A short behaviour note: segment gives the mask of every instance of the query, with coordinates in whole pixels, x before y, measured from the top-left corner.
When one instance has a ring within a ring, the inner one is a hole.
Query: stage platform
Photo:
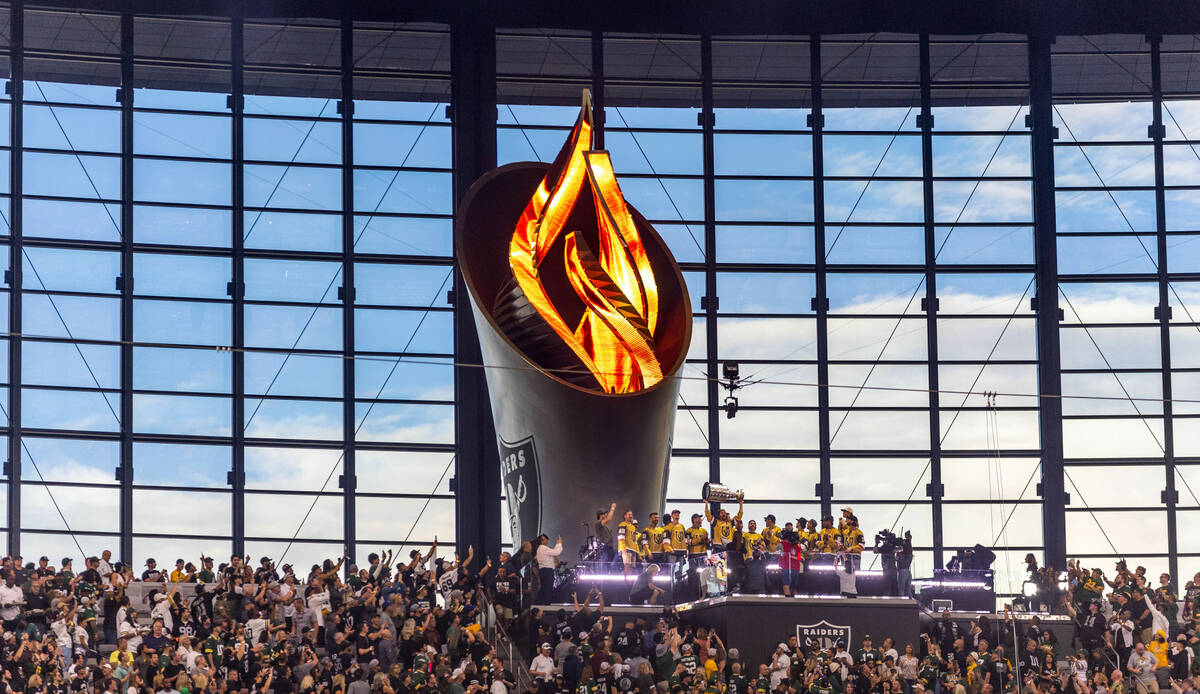
[[[615,630],[621,629],[625,621],[641,619],[649,625],[667,610],[673,609],[681,624],[714,629],[727,646],[740,649],[742,661],[754,667],[769,661],[776,645],[792,636],[832,644],[843,639],[851,652],[859,647],[864,636],[871,635],[877,647],[887,635],[893,637],[900,652],[908,642],[920,649],[919,638],[922,612],[914,599],[889,597],[863,597],[751,595],[734,594],[679,604],[672,607],[605,604],[604,616],[612,616]],[[560,608],[573,613],[573,605],[539,605],[548,626],[556,622]]]

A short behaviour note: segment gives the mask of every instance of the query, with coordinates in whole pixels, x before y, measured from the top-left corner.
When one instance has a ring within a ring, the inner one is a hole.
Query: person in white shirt
[[[21,611],[21,606],[24,602],[24,594],[21,588],[15,585],[13,573],[9,571],[5,576],[3,585],[0,585],[0,618],[3,622],[5,631],[14,631]]]
[[[539,654],[533,658],[530,668],[530,674],[535,678],[540,679],[545,682],[549,682],[553,679],[556,670],[554,661],[551,652],[551,647],[548,642],[542,643]]]
[[[111,551],[106,549],[102,553],[97,569],[104,585],[111,586],[111,576],[113,573],[113,568],[110,562],[112,554]]]
[[[246,622],[245,627],[247,640],[251,645],[259,643],[260,635],[267,629],[268,623],[256,610],[251,610],[249,614],[249,618]]]
[[[154,595],[154,604],[150,613],[151,622],[157,619],[163,620],[164,630],[168,633],[173,633],[174,624],[171,609],[172,603],[168,595],[162,592]]]
[[[330,609],[331,601],[329,590],[322,585],[322,590],[309,594],[306,601],[309,608],[315,612],[317,617],[317,627],[325,627],[324,616],[324,611]]]
[[[143,641],[142,635],[142,631],[136,624],[136,614],[133,608],[128,608],[124,616],[118,622],[118,638],[125,638],[127,646],[126,650],[131,653],[136,653]]]
[[[550,604],[553,586],[556,557],[562,553],[562,538],[559,536],[553,549],[548,544],[548,536],[542,533],[536,540],[537,546],[534,556],[538,569],[538,576],[540,580],[540,586],[537,599],[538,604]]]
[[[74,607],[61,613],[50,625],[50,630],[55,636],[56,645],[59,649],[62,659],[61,667],[65,668],[72,663],[74,647]]]
[[[881,645],[882,658],[886,659],[888,656],[892,657],[894,663],[898,663],[900,655],[894,645],[894,640],[890,637],[886,637]]]
[[[788,646],[781,642],[777,647],[770,668],[770,683],[772,692],[778,690],[780,686],[789,676],[791,663]]]
[[[1127,662],[1133,649],[1136,624],[1132,621],[1129,609],[1123,609],[1120,614],[1119,618],[1112,620],[1109,627],[1114,633],[1114,647],[1122,663]]]

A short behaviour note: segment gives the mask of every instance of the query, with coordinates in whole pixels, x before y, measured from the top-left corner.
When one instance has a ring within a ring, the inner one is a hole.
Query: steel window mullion
[[[826,255],[823,150],[824,127],[821,55],[821,35],[813,34],[810,38],[810,61],[813,180],[813,202],[814,216],[813,225],[815,257],[815,296],[813,300],[816,317],[818,408],[819,481],[814,493],[820,500],[821,516],[831,514],[832,502],[832,462],[830,417],[828,328],[829,316],[827,281],[828,269]]]
[[[1063,465],[1063,450],[1061,366],[1058,307],[1058,288],[1054,178],[1054,136],[1050,46],[1053,38],[1045,35],[1033,35],[1029,41],[1031,144],[1031,161],[1033,178],[1034,234],[1036,270],[1038,383],[1038,394],[1042,396],[1039,428],[1041,447],[1041,494],[1043,498],[1044,565],[1064,566],[1066,558],[1065,480]]]
[[[235,4],[231,19],[231,94],[230,98],[231,124],[232,189],[231,193],[232,215],[231,244],[231,281],[228,292],[232,298],[231,335],[233,351],[231,355],[231,468],[227,483],[232,490],[231,509],[232,550],[235,555],[245,555],[245,328],[244,268],[245,252],[244,177],[243,173],[244,137],[244,21],[240,4]]]
[[[342,200],[342,275],[343,349],[346,354],[354,354],[355,337],[354,320],[355,303],[354,274],[354,216],[353,113],[354,109],[353,72],[353,3],[345,3],[341,26],[341,70]],[[355,557],[356,531],[356,476],[354,443],[355,439],[355,360],[343,359],[343,437],[341,486],[343,493],[343,534],[346,550],[351,557]]]
[[[13,0],[10,16],[11,57],[10,104],[10,178],[11,194],[9,264],[9,335],[22,335],[22,289],[23,219],[22,210],[23,178],[23,163],[24,0]],[[22,340],[18,338],[9,340],[8,438],[7,543],[9,556],[18,556],[21,552],[21,542],[22,425],[21,418]]]
[[[133,292],[134,284],[133,261],[133,216],[134,170],[133,69],[134,22],[132,13],[127,9],[121,13],[121,87],[120,91],[121,123],[121,203],[120,208],[121,230],[120,332],[121,336],[120,357],[120,460],[116,475],[120,485],[119,517],[120,557],[127,562],[133,561],[133,484],[134,474],[132,433],[133,427]]]
[[[1174,441],[1170,325],[1170,308],[1165,200],[1164,141],[1161,48],[1162,35],[1150,36],[1152,85],[1152,131],[1154,157],[1157,246],[1157,277],[1159,306],[1160,360],[1162,390],[1163,454],[1165,473],[1165,487],[1161,496],[1167,512],[1167,526],[1168,572],[1175,582],[1176,592],[1182,587],[1178,579],[1178,529],[1176,512],[1178,503],[1175,476]]]
[[[719,301],[715,260],[716,237],[715,214],[715,154],[712,37],[707,33],[700,37],[702,147],[703,175],[705,296],[702,301],[706,319],[705,323],[707,390],[707,405],[708,480],[721,480],[720,459],[720,390],[718,362],[718,311]]]
[[[493,18],[482,6],[479,11],[465,12],[451,24],[451,103],[452,107],[453,187],[456,207],[476,178],[496,166],[496,42]],[[455,417],[454,458],[456,541],[460,553],[472,544],[480,554],[497,553],[500,545],[500,496],[499,455],[494,427],[489,409],[485,377],[481,369],[454,366]],[[453,290],[455,359],[461,363],[480,363],[482,359],[468,292],[461,270],[455,269]]]
[[[938,351],[938,327],[936,279],[937,251],[936,247],[933,160],[933,126],[929,42],[928,33],[920,36],[919,50],[921,117],[920,126],[922,149],[925,267],[925,316],[926,320],[928,376],[928,413],[930,456],[930,481],[925,494],[931,501],[934,567],[943,566],[943,522],[940,441],[941,426],[940,421],[941,412],[939,386]]]

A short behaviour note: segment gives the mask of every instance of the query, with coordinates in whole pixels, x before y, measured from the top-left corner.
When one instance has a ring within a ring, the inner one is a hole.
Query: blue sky
[[[318,355],[246,354],[246,391],[297,398],[246,401],[247,436],[307,440],[315,445],[247,450],[248,485],[255,490],[291,489],[299,495],[254,494],[246,505],[250,534],[289,537],[338,459],[341,411],[342,389],[340,266],[327,260],[248,260],[244,266],[248,302],[306,302],[306,306],[247,305],[245,331],[248,346],[314,350]],[[452,351],[451,313],[420,308],[445,308],[452,204],[450,172],[359,169],[354,177],[356,252],[430,257],[432,264],[358,263],[356,329],[358,351],[447,355]],[[139,158],[135,162],[134,200],[164,205],[134,205],[135,243],[204,246],[215,256],[136,252],[135,295],[190,301],[134,300],[134,340],[183,345],[228,345],[232,310],[226,302],[232,212],[169,207],[173,203],[229,205],[233,171],[222,161],[181,162]],[[244,168],[246,204],[268,209],[245,213],[246,248],[309,252],[341,251],[341,179],[341,143],[338,123],[304,119],[336,116],[329,100],[248,96],[245,113],[289,118],[246,120],[246,158],[264,160]],[[812,183],[753,177],[812,174],[811,139],[806,133],[755,135],[717,132],[716,157],[716,183],[717,262],[806,264],[814,261]],[[1125,323],[1091,332],[1116,367],[1157,368],[1158,332],[1149,325],[1158,294],[1150,285],[1105,283],[1102,274],[1154,271],[1136,236],[1059,238],[1060,273],[1099,275],[1094,283],[1063,285],[1071,304],[1061,333],[1065,367],[1104,365],[1079,322]],[[610,132],[606,138],[627,197],[662,233],[682,263],[703,260],[703,187],[698,179],[656,179],[645,174],[700,175],[703,161],[694,109],[610,109],[607,123],[688,130],[676,133]],[[835,466],[835,499],[875,500],[859,510],[869,526],[901,525],[929,538],[928,506],[895,503],[922,481],[926,459],[903,451],[929,447],[928,415],[917,410],[834,412],[835,450],[890,450],[890,459],[844,459]],[[814,278],[810,272],[720,272],[717,285],[724,316],[717,327],[720,359],[815,360]],[[830,273],[830,359],[906,361],[927,357],[921,274],[900,268],[894,273]],[[919,181],[830,180],[825,184],[826,256],[830,264],[920,264],[924,258],[922,187]],[[230,353],[157,346],[134,349],[135,388],[165,392],[134,396],[134,431],[230,436]],[[940,358],[982,361],[1003,332],[995,358],[1036,360],[1028,272],[967,273],[948,268],[938,275]],[[936,181],[934,194],[940,264],[1032,264],[1031,197],[1027,180]],[[114,341],[119,337],[118,252],[30,248],[24,288],[99,296],[26,295],[24,333]],[[392,359],[372,356],[355,361],[357,395],[431,402],[356,406],[360,442],[453,443],[452,374],[446,357],[402,362],[391,377]],[[26,235],[65,239],[119,241],[119,209],[94,200],[120,198],[118,159],[62,153],[26,153],[25,193],[73,197],[75,202],[25,201]],[[42,386],[118,387],[120,351],[108,345],[75,346],[25,342],[25,425],[113,432],[119,396],[37,389]],[[1060,106],[1060,142],[1145,141],[1139,146],[1090,146],[1056,148],[1057,184],[1075,186],[1108,185],[1152,183],[1147,103]],[[935,176],[1026,178],[1030,165],[1023,107],[936,109],[937,131],[1009,130],[1008,135],[936,135],[933,151]],[[900,130],[899,136],[831,134],[825,140],[825,174],[833,177],[920,176],[920,140],[908,109],[827,110],[828,130]],[[228,157],[230,122],[222,95],[138,90],[138,107],[209,110],[211,115],[136,112],[134,153],[214,159]],[[449,168],[450,136],[441,105],[361,102],[357,117],[430,121],[430,125],[356,124],[354,160],[364,166]],[[139,489],[135,531],[228,535],[229,497],[222,493]],[[119,120],[112,110],[49,108],[31,103],[24,114],[27,147],[119,152]],[[1107,194],[1063,190],[1056,199],[1059,231],[1154,230],[1154,194],[1136,190]],[[136,484],[223,488],[229,446],[136,445]],[[1063,423],[1069,457],[1160,456],[1161,421],[1090,419]],[[358,454],[359,489],[389,493],[449,493],[446,480],[434,486],[450,455],[361,450]],[[983,412],[942,413],[945,449],[1037,449],[1037,412],[1002,410],[991,420]],[[948,501],[1016,499],[1038,463],[1032,456],[995,461],[982,456],[944,462]],[[723,448],[811,449],[816,447],[816,413],[744,410],[720,425]],[[115,443],[31,439],[30,451],[47,479],[113,485]],[[745,459],[732,455],[722,461],[726,481],[758,495],[810,496],[817,469],[815,458]],[[1126,482],[1116,488],[1100,470],[1074,468],[1075,492],[1092,506],[1159,507],[1162,466],[1111,470]],[[738,393],[743,405],[815,406],[813,365],[778,363],[742,367],[764,381]],[[938,376],[946,390],[990,390],[1027,394],[1036,391],[1035,365],[941,365]],[[74,527],[116,531],[116,489],[53,488]],[[1014,506],[946,504],[947,545],[987,542]],[[405,535],[419,501],[360,499],[360,538],[395,542]],[[834,385],[926,388],[925,366],[834,364],[829,373]],[[1065,375],[1066,393],[1161,398],[1157,374]],[[498,162],[553,158],[566,131],[500,128]],[[321,497],[300,536],[330,542],[289,549],[301,560],[335,554],[342,500]],[[1111,534],[1119,552],[1157,551],[1165,513],[1124,514]],[[805,111],[720,109],[716,127],[803,130]],[[925,407],[924,393],[832,389],[834,406]],[[27,98],[111,106],[112,88],[30,83]],[[500,125],[570,125],[576,108],[501,106]],[[694,497],[707,472],[703,458],[674,457],[668,496]],[[1088,514],[1070,513],[1068,545],[1087,555],[1111,552]],[[1168,185],[1200,182],[1200,158],[1186,146],[1170,145],[1167,160]],[[1038,506],[1021,505],[1002,539],[1013,545],[1040,545]],[[453,504],[439,499],[426,511],[412,537],[425,541],[453,527]],[[1194,192],[1168,192],[1168,229],[1192,229]],[[1186,235],[1169,237],[1168,268],[1191,272],[1200,250]],[[63,527],[38,487],[22,511],[31,528]],[[706,441],[690,415],[680,411],[673,440],[678,448],[704,448]],[[1067,414],[1132,414],[1130,402],[1067,401]],[[703,365],[686,365],[681,404],[704,404]],[[1181,126],[1168,139],[1200,131],[1200,106],[1171,103]],[[812,515],[814,501],[751,507],[754,514]],[[1196,456],[1200,440],[1183,419],[1176,426],[1177,453]],[[1182,326],[1171,333],[1180,365],[1200,337]],[[1200,397],[1200,379],[1179,372],[1176,397]],[[703,319],[696,320],[690,358],[704,358]],[[139,538],[134,551],[163,554],[168,542]],[[149,509],[188,508],[188,521],[168,520]],[[182,545],[220,555],[221,542],[195,540]],[[1185,304],[1200,307],[1194,286],[1175,284]],[[704,277],[686,272],[697,311]],[[33,535],[33,546],[65,546],[67,538]],[[1000,406],[1033,406],[1032,398],[1006,397]],[[276,554],[280,543],[264,542],[250,552]],[[960,405],[961,396],[946,394],[942,406]],[[374,211],[427,217],[379,217]],[[1138,403],[1143,414],[1162,408]]]

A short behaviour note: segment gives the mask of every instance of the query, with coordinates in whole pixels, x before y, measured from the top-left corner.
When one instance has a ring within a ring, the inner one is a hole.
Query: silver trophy
[[[734,490],[717,482],[707,482],[703,485],[702,492],[702,499],[708,502],[741,501],[744,499],[744,490]]]

